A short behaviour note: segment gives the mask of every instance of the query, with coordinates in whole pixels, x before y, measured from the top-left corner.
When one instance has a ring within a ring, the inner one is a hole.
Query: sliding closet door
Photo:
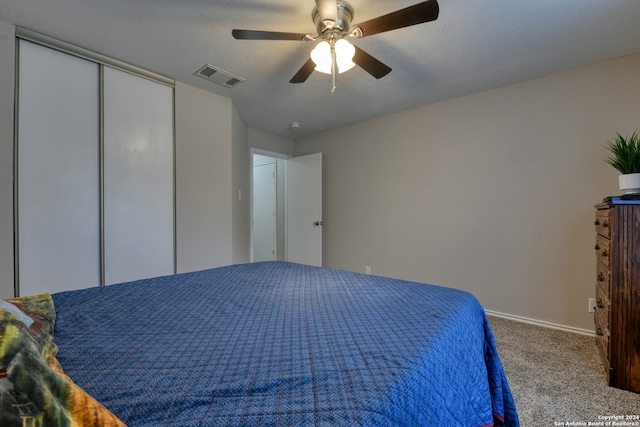
[[[97,64],[35,44],[21,40],[19,44],[19,82],[17,170],[18,190],[17,194],[18,220],[18,275],[20,296],[95,286],[100,285],[99,204],[99,68]]]
[[[104,71],[104,256],[105,284],[110,284],[174,273],[174,206],[173,153],[173,89],[162,84],[105,66]]]

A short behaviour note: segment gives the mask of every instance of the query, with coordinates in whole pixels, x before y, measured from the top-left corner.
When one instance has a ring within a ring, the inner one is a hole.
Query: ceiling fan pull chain
[[[332,65],[331,69],[332,73],[332,86],[331,93],[334,93],[336,89],[336,77],[337,65],[335,47],[335,42],[332,40],[330,44],[331,46],[331,53]]]

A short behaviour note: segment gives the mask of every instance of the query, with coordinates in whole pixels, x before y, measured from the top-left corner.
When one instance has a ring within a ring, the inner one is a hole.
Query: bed
[[[236,265],[95,288],[8,300],[17,311],[1,307],[3,335],[0,351],[0,425],[25,425],[191,426],[519,426],[518,416],[485,312],[475,297],[464,291],[370,275],[283,262],[268,262]]]

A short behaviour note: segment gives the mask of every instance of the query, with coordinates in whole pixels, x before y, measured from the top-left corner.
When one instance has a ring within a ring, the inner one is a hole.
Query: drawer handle
[[[597,334],[598,336],[602,336],[604,335],[601,327],[598,327],[597,330]]]
[[[595,248],[596,251],[600,250],[600,247],[598,243],[596,243]]]
[[[604,280],[604,275],[601,271],[600,273],[598,273],[597,279],[599,282],[603,282],[605,279]]]
[[[599,219],[596,219],[594,224],[596,225],[594,226],[599,226],[600,224],[600,223]]]
[[[608,255],[608,253],[606,249],[602,251],[602,257],[607,257]]]
[[[607,228],[608,226],[608,222],[605,220],[604,222],[603,220],[602,227]]]
[[[604,308],[604,304],[602,300],[603,299],[598,299],[597,302],[597,308],[601,308],[600,309]]]

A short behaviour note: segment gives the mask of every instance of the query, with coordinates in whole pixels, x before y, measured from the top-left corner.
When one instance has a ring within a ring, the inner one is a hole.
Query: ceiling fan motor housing
[[[337,1],[337,23],[330,20],[324,22],[321,18],[317,7],[314,8],[312,14],[312,18],[317,30],[318,34],[321,35],[328,31],[334,30],[343,33],[348,33],[349,31],[350,25],[354,16],[354,8],[348,3],[344,1]]]

